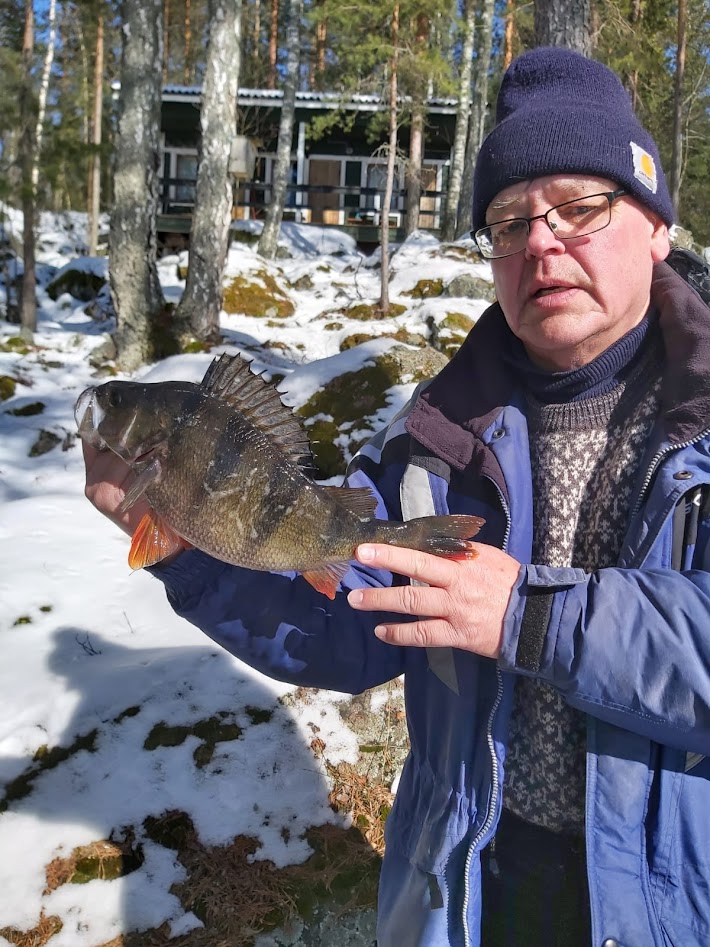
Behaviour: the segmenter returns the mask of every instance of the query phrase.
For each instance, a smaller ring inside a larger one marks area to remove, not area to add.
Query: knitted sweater
[[[609,367],[616,360],[612,384],[607,377],[600,385],[599,364],[585,367],[589,390],[603,393],[547,405],[531,394],[528,398],[528,422],[533,475],[534,532],[532,562],[558,567],[572,566],[590,571],[615,565],[626,529],[632,495],[649,434],[658,410],[660,383],[660,346],[655,332],[643,327],[625,342],[628,371],[618,370],[619,347],[604,360]],[[557,832],[584,833],[586,749],[586,717],[566,703],[558,691],[533,678],[520,677],[516,686],[506,762],[505,806],[521,818]],[[580,371],[568,374],[579,389]]]

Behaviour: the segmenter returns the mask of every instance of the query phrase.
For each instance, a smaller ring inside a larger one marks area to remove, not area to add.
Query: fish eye
[[[109,393],[109,404],[111,408],[116,408],[120,406],[122,402],[122,394],[119,388],[112,388]]]

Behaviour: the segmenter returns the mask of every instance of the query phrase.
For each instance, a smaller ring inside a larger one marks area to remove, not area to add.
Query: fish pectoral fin
[[[305,580],[310,584],[319,592],[326,595],[330,600],[334,600],[338,586],[349,569],[349,562],[338,562],[325,564],[317,568],[302,572],[302,574]]]
[[[133,535],[128,560],[129,566],[135,570],[151,566],[188,546],[176,532],[151,509],[141,520]]]
[[[129,510],[142,496],[148,487],[157,482],[160,478],[162,474],[162,468],[159,457],[155,457],[149,464],[137,477],[133,485],[127,492],[118,508],[118,513],[123,513]]]

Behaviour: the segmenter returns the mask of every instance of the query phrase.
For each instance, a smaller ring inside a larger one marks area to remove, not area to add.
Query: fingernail
[[[379,639],[384,640],[386,639],[386,634],[387,634],[385,626],[375,626],[374,633]]]
[[[357,555],[360,560],[372,561],[375,557],[375,550],[373,546],[367,544],[358,546]]]
[[[363,594],[361,590],[352,590],[348,595],[348,601],[351,606],[358,606],[362,603],[363,599]]]

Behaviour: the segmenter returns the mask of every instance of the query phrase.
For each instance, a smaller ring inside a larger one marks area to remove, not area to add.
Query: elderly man
[[[449,561],[394,547],[362,546],[341,591],[330,605],[301,578],[242,571],[191,549],[156,571],[175,610],[239,657],[272,676],[300,684],[357,692],[404,673],[411,748],[388,825],[379,901],[378,947],[465,945],[685,947],[710,943],[710,587],[706,490],[710,477],[710,313],[698,295],[664,262],[673,214],[655,143],[636,120],[620,81],[606,68],[567,50],[537,49],[516,59],[502,80],[495,127],[481,149],[476,170],[474,220],[476,242],[492,265],[498,301],[483,315],[456,356],[355,459],[347,482],[371,488],[392,520],[451,511],[486,518],[473,561]],[[116,521],[126,470],[87,447],[87,496]]]

